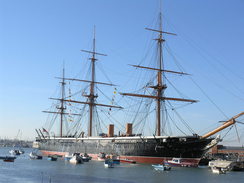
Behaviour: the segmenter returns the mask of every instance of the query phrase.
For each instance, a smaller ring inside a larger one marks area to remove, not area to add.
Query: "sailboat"
[[[107,155],[116,154],[119,159],[125,159],[142,163],[160,164],[164,161],[173,159],[174,158],[180,158],[182,162],[186,163],[190,166],[197,166],[202,156],[211,148],[217,144],[220,140],[219,136],[213,138],[211,136],[235,123],[235,119],[244,114],[243,112],[226,121],[222,126],[202,136],[196,134],[180,136],[161,135],[162,130],[161,126],[162,118],[162,106],[165,101],[172,101],[192,103],[198,102],[197,100],[181,98],[167,97],[165,95],[165,91],[167,87],[164,81],[164,75],[167,73],[185,75],[187,73],[182,72],[167,70],[163,67],[163,44],[165,41],[164,35],[175,35],[175,34],[162,30],[162,16],[160,12],[160,24],[159,29],[147,28],[146,29],[157,33],[156,43],[158,47],[158,60],[155,60],[157,67],[151,67],[139,65],[132,65],[134,68],[150,70],[156,72],[156,79],[155,84],[147,87],[152,89],[154,92],[150,95],[134,93],[129,93],[121,92],[120,95],[133,97],[146,98],[156,102],[156,107],[156,133],[149,136],[145,136],[142,134],[133,134],[133,123],[126,123],[126,131],[124,135],[114,135],[114,124],[109,124],[107,134],[102,136],[97,136],[93,135],[94,109],[96,106],[108,108],[113,108],[122,109],[122,107],[113,105],[101,104],[96,102],[97,96],[95,93],[95,85],[108,85],[112,86],[112,84],[95,81],[95,69],[97,60],[96,56],[107,56],[104,54],[96,52],[95,44],[96,42],[95,35],[93,41],[93,51],[81,50],[92,55],[90,59],[91,63],[91,80],[85,80],[70,78],[65,78],[64,73],[61,79],[62,90],[64,92],[65,81],[76,81],[89,83],[89,94],[84,94],[82,95],[88,99],[85,101],[78,101],[65,98],[62,91],[61,98],[51,98],[60,102],[59,112],[49,112],[61,115],[60,116],[60,134],[55,136],[48,135],[44,135],[41,130],[37,131],[38,136],[33,146],[40,149],[40,150],[44,155],[57,154],[61,155],[72,154],[75,146],[76,152],[86,153],[96,159],[101,151]],[[90,108],[87,114],[89,117],[87,135],[83,132],[67,135],[63,134],[63,117],[68,114],[64,106],[65,102],[74,103],[82,105],[86,105]],[[61,151],[64,144],[67,148],[67,152]]]
[[[19,131],[18,129],[18,132],[15,138],[16,143],[17,142],[13,147],[13,149],[12,149],[8,152],[12,155],[20,155],[25,153],[25,152],[22,148],[22,141],[20,140],[18,140],[19,137],[20,139],[22,134],[20,129]]]

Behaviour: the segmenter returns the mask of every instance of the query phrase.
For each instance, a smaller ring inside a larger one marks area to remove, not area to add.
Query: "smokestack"
[[[126,126],[126,136],[131,136],[132,134],[132,123],[127,123]]]
[[[109,124],[108,131],[108,137],[113,137],[114,135],[114,125],[113,124]]]

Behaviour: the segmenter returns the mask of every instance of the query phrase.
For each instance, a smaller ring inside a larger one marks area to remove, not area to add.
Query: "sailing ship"
[[[224,123],[221,127],[202,136],[196,134],[180,136],[170,136],[161,134],[162,130],[162,107],[166,101],[172,101],[192,103],[198,102],[196,100],[181,98],[165,97],[165,91],[167,87],[164,80],[165,73],[185,75],[187,73],[168,70],[164,69],[163,58],[163,43],[165,42],[164,35],[176,35],[162,30],[162,16],[160,12],[160,24],[159,29],[146,28],[146,29],[157,33],[156,43],[158,47],[157,67],[150,67],[139,65],[133,65],[133,67],[150,70],[156,72],[156,84],[147,87],[153,89],[152,95],[127,93],[120,93],[121,95],[126,96],[145,98],[156,102],[156,134],[152,134],[151,136],[145,136],[142,134],[133,134],[133,123],[126,123],[126,133],[123,135],[114,135],[114,124],[110,124],[108,128],[108,134],[105,136],[97,136],[93,135],[94,109],[97,106],[108,108],[113,108],[122,109],[122,107],[114,105],[101,104],[96,102],[96,98],[98,97],[95,92],[95,85],[113,85],[108,83],[98,82],[95,79],[95,71],[97,56],[105,56],[107,55],[96,52],[95,44],[96,42],[95,35],[93,41],[93,51],[81,50],[92,55],[90,59],[91,63],[91,80],[83,80],[71,78],[65,78],[63,70],[63,77],[61,77],[61,98],[51,98],[60,102],[60,107],[57,107],[58,112],[46,111],[45,112],[57,114],[60,116],[60,131],[59,135],[51,135],[43,133],[40,129],[36,131],[38,136],[33,144],[34,147],[39,148],[44,155],[49,155],[53,154],[65,156],[67,154],[71,154],[75,152],[86,153],[96,159],[101,152],[107,155],[115,155],[121,159],[126,159],[140,163],[146,163],[159,164],[166,160],[171,160],[174,158],[178,158],[192,166],[197,166],[204,153],[217,144],[220,140],[219,135],[215,138],[211,137],[211,136],[235,123],[235,119],[244,114],[244,111]],[[69,115],[81,115],[79,114],[71,114],[66,111],[65,102],[89,106],[88,116],[89,116],[87,135],[83,132],[67,135],[63,133],[63,124],[64,116]],[[67,80],[72,81],[76,81],[89,83],[89,94],[83,94],[83,96],[87,98],[86,102],[69,99],[64,96],[65,85]]]

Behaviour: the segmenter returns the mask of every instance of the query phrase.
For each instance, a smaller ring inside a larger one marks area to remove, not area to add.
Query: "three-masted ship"
[[[168,100],[173,101],[193,103],[198,101],[190,99],[167,97],[165,95],[165,91],[167,87],[164,80],[164,73],[170,73],[183,75],[187,73],[168,70],[165,70],[163,66],[163,43],[165,42],[164,35],[176,35],[162,30],[161,15],[160,13],[160,29],[145,28],[148,30],[158,33],[158,37],[155,39],[158,47],[157,67],[156,68],[139,65],[133,65],[133,67],[150,70],[156,72],[156,84],[148,87],[155,91],[151,95],[128,93],[120,93],[121,95],[134,97],[147,98],[156,102],[156,134],[149,136],[137,135],[133,135],[133,127],[132,123],[126,124],[126,132],[123,136],[119,135],[115,136],[114,131],[114,124],[110,124],[108,128],[108,134],[105,136],[93,136],[94,107],[97,106],[112,108],[122,108],[118,106],[96,103],[97,96],[94,89],[95,85],[113,85],[108,83],[97,82],[95,79],[95,68],[97,59],[97,55],[105,56],[107,55],[96,52],[95,45],[95,35],[93,41],[93,51],[81,50],[84,52],[90,53],[92,55],[90,59],[91,63],[91,80],[84,80],[68,78],[65,78],[64,73],[60,83],[62,87],[61,98],[51,98],[60,101],[60,105],[57,112],[53,111],[44,111],[46,112],[60,115],[60,132],[58,136],[46,135],[40,130],[36,130],[38,136],[32,146],[39,148],[44,155],[56,154],[63,155],[70,153],[71,154],[75,152],[86,153],[96,159],[101,152],[108,155],[116,155],[118,158],[132,160],[141,163],[161,163],[165,160],[170,160],[174,158],[181,158],[181,161],[186,162],[192,166],[197,166],[201,158],[205,152],[218,143],[219,138],[211,138],[210,136],[227,127],[235,123],[235,119],[244,113],[242,113],[227,121],[219,128],[203,136],[201,136],[194,134],[187,136],[164,136],[161,134],[162,108],[163,103]],[[88,124],[87,135],[83,132],[72,135],[67,135],[63,134],[63,119],[65,115],[80,115],[78,114],[72,114],[67,112],[64,106],[65,101],[66,102],[89,106],[88,114],[89,118]],[[82,95],[88,99],[84,102],[68,99],[64,96],[65,81],[69,80],[89,83],[89,94]]]

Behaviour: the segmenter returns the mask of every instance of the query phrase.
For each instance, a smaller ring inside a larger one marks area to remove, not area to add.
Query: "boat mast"
[[[66,110],[65,103],[65,102],[69,102],[70,100],[65,99],[65,84],[66,86],[65,79],[66,81],[65,74],[65,68],[63,67],[62,73],[62,77],[56,77],[57,79],[61,79],[60,84],[61,82],[61,98],[51,98],[49,99],[55,100],[59,100],[60,102],[60,107],[57,107],[58,111],[43,111],[41,112],[48,113],[56,114],[60,115],[60,137],[63,137],[64,136],[63,131],[64,116],[67,115],[74,115],[79,116],[82,114],[72,113],[68,113],[64,110]]]
[[[63,135],[63,122],[64,112],[66,108],[64,106],[65,88],[65,84],[66,84],[64,80],[65,76],[65,70],[63,67],[62,80],[60,83],[61,83],[61,101],[60,99],[61,106],[57,109],[60,109],[60,137],[64,136]]]
[[[92,136],[92,125],[93,117],[94,105],[94,101],[97,96],[94,95],[95,79],[95,60],[96,62],[95,54],[95,50],[96,52],[95,47],[96,46],[95,43],[96,43],[95,36],[95,28],[94,30],[93,47],[92,59],[91,57],[90,59],[92,63],[92,69],[91,67],[92,71],[91,75],[92,77],[91,76],[90,91],[90,95],[88,96],[89,100],[89,123],[88,132],[88,136]]]
[[[93,55],[92,56],[92,57],[88,59],[91,60],[91,80],[84,80],[72,78],[64,78],[64,80],[76,81],[81,82],[85,82],[90,83],[90,93],[87,95],[83,94],[83,96],[88,98],[88,101],[84,102],[82,101],[78,101],[69,99],[69,100],[66,99],[50,98],[54,100],[59,100],[65,102],[82,104],[89,105],[89,111],[88,130],[88,136],[92,136],[93,123],[93,119],[94,107],[97,106],[112,108],[115,108],[122,109],[122,107],[118,106],[102,104],[96,103],[95,99],[98,97],[95,93],[95,86],[96,84],[101,85],[114,86],[116,86],[110,83],[98,82],[96,82],[95,77],[95,64],[98,59],[97,60],[96,55],[104,56],[108,56],[105,54],[104,54],[96,52],[96,47],[95,28],[94,30],[93,47],[92,51],[86,50],[82,50],[80,51],[85,52]],[[53,112],[46,111],[44,112],[54,113],[56,112]],[[59,78],[57,79],[62,79],[63,82],[63,78]],[[79,114],[72,114],[75,115],[81,115]],[[68,113],[63,113],[66,114]]]
[[[159,56],[158,54],[157,68],[153,68],[139,65],[131,65],[134,67],[145,69],[147,69],[157,71],[157,82],[155,86],[148,86],[153,89],[156,90],[156,95],[147,95],[128,93],[120,93],[121,95],[138,97],[155,99],[156,103],[156,132],[157,136],[161,136],[161,106],[165,101],[166,100],[176,101],[187,102],[194,103],[192,102],[197,102],[197,100],[186,99],[180,98],[164,97],[164,92],[167,87],[165,83],[164,82],[164,73],[166,72],[176,74],[184,75],[188,75],[187,73],[179,72],[175,71],[165,70],[163,64],[163,42],[166,42],[163,38],[163,34],[173,35],[177,35],[176,34],[168,32],[163,31],[162,28],[162,14],[160,10],[159,17],[159,30],[148,28],[145,29],[147,30],[159,33],[157,39],[154,39],[157,41],[158,51]]]
[[[101,104],[95,103],[95,99],[99,96],[95,95],[95,84],[100,84],[114,86],[113,84],[104,83],[100,82],[96,82],[95,77],[95,64],[97,60],[95,55],[106,56],[108,55],[96,52],[96,42],[95,31],[95,27],[94,29],[93,48],[93,50],[92,51],[82,50],[80,51],[90,53],[92,54],[92,57],[90,58],[92,66],[91,71],[91,81],[86,80],[82,80],[72,79],[76,81],[89,82],[90,84],[90,94],[88,95],[82,95],[89,99],[89,102],[85,102],[73,101],[72,102],[84,104],[88,104],[89,106],[89,117],[88,132],[88,136],[92,136],[93,122],[94,107],[97,106],[107,107],[114,108],[122,108],[119,106],[115,106],[111,105]]]
[[[62,72],[62,77],[57,77],[62,80],[61,81],[60,83],[61,85],[61,98],[57,99],[60,101],[60,107],[58,107],[56,108],[60,111],[55,112],[57,111],[41,111],[47,113],[59,114],[60,116],[60,137],[63,137],[63,125],[64,115],[65,115],[69,114],[65,112],[66,108],[64,104],[66,102],[65,97],[65,84],[66,86],[65,79],[65,71],[64,66]],[[71,114],[74,115],[80,115],[78,114]],[[55,98],[51,98],[49,99],[53,99]]]
[[[164,89],[163,85],[162,76],[163,64],[163,60],[162,45],[163,41],[164,41],[162,37],[162,20],[161,11],[159,15],[160,23],[160,29],[159,38],[157,39],[158,43],[159,55],[158,65],[159,69],[157,75],[158,75],[157,80],[157,97],[158,95],[157,104],[157,135],[160,136],[161,134],[161,99],[160,99],[163,95],[165,87]]]

